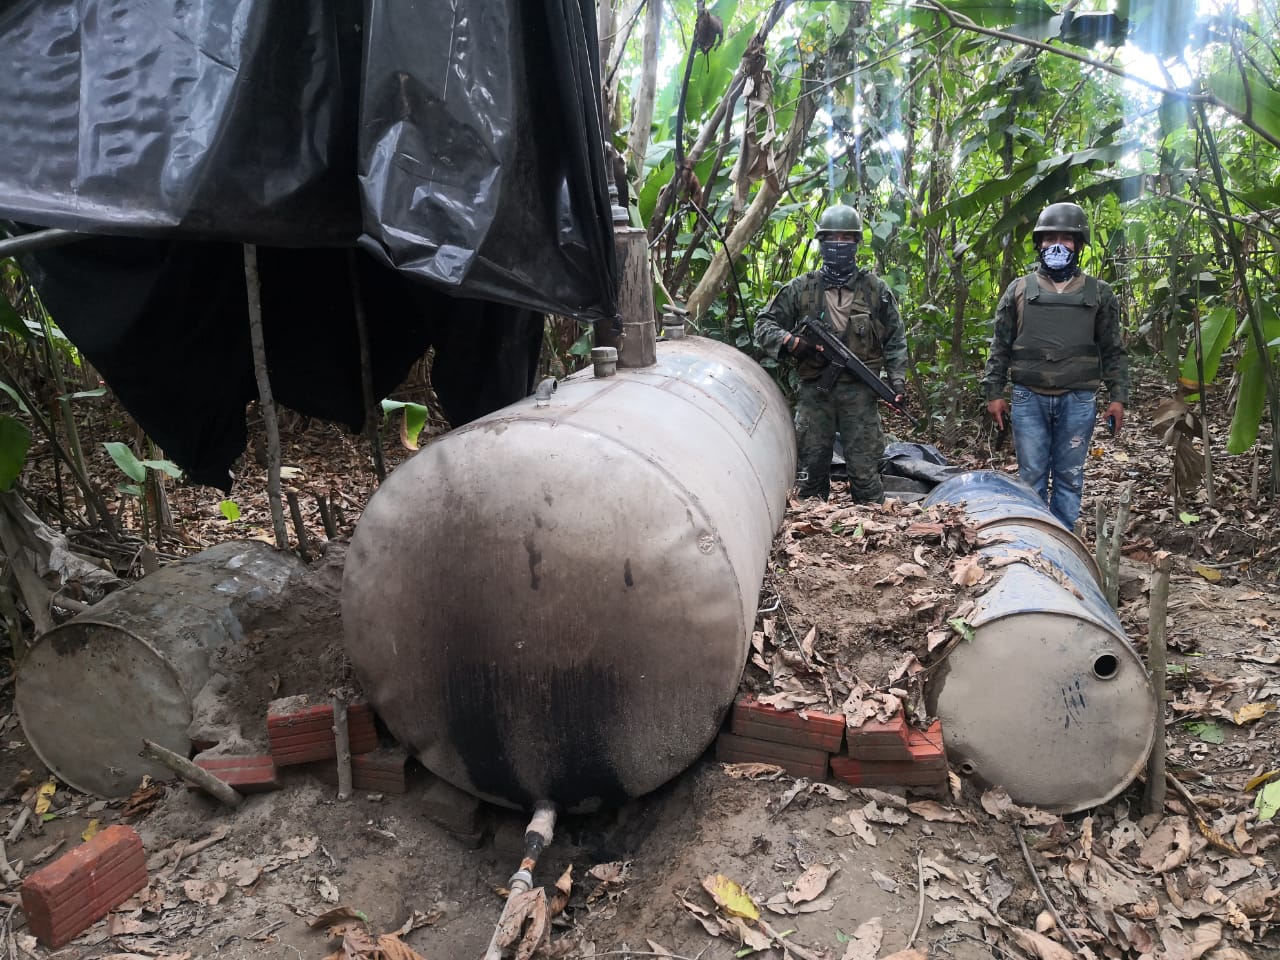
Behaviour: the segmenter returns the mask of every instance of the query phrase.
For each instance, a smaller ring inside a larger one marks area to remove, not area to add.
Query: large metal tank
[[[979,554],[992,558],[1029,550],[1036,558],[1033,564],[1017,562],[996,569],[997,583],[979,598],[969,619],[974,631],[973,641],[957,645],[932,677],[928,689],[929,708],[942,719],[951,763],[985,784],[1005,786],[1013,799],[1057,812],[1076,812],[1103,803],[1122,791],[1143,768],[1154,738],[1155,698],[1143,661],[1128,640],[1116,614],[1102,594],[1083,546],[1045,507],[1030,487],[998,474],[978,471],[959,475],[935,487],[924,504],[962,504],[981,524]]]
[[[363,688],[396,738],[437,775],[487,800],[528,808],[549,803],[569,812],[650,792],[688,766],[713,738],[740,680],[773,534],[781,523],[795,467],[794,435],[787,403],[764,371],[741,352],[705,338],[685,338],[658,345],[657,364],[596,378],[590,369],[567,379],[545,401],[529,398],[448,434],[399,467],[369,502],[346,557],[342,605],[347,650]]]

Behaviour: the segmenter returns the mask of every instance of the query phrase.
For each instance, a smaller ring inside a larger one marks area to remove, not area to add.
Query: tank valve
[[[538,385],[535,391],[535,406],[540,407],[545,407],[549,405],[551,396],[557,390],[558,382],[554,377],[546,377]]]
[[[610,377],[615,375],[617,369],[618,351],[616,347],[603,346],[592,348],[590,356],[596,378]]]
[[[687,311],[668,303],[663,308],[663,314],[661,324],[661,339],[667,340],[682,339],[686,334]]]

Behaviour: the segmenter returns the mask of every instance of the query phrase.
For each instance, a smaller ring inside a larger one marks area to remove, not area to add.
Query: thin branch
[[[1014,823],[1013,828],[1025,861],[1031,874],[1040,897],[1051,913],[1058,928],[1074,949],[1078,956],[1081,952],[1081,947],[1064,923],[1054,903],[1049,897],[1034,866],[1020,825]]]

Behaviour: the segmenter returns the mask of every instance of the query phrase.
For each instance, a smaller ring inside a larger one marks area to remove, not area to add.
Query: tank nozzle
[[[558,386],[558,381],[553,377],[546,377],[538,385],[535,391],[535,406],[540,407],[548,406],[550,401],[551,396],[556,390]]]
[[[608,346],[592,347],[590,356],[596,378],[610,377],[616,374],[618,358],[618,351],[616,347]]]

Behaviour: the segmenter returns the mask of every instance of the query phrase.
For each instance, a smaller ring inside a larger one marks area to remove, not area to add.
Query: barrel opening
[[[976,773],[977,768],[975,763],[970,760],[965,760],[958,767],[960,773],[965,776],[970,776]]]
[[[1106,680],[1113,679],[1117,674],[1119,670],[1119,659],[1113,654],[1100,654],[1095,660],[1093,666],[1094,675],[1099,679]]]

